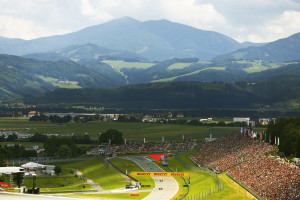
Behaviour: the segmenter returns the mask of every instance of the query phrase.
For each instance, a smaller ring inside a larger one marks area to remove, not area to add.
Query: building
[[[263,125],[267,125],[271,122],[273,121],[274,123],[276,120],[276,118],[259,118],[259,123],[261,123]]]
[[[179,118],[183,118],[184,116],[185,115],[181,112],[177,113],[176,117]]]
[[[24,168],[20,167],[0,167],[0,174],[3,175],[10,175],[12,173],[20,172],[24,172],[25,170]]]
[[[233,120],[233,122],[246,122],[250,121],[250,118],[248,117],[234,117]]]

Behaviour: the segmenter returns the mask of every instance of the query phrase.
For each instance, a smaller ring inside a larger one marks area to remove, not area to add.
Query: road
[[[179,188],[177,181],[172,177],[167,177],[156,176],[152,177],[155,182],[155,187],[152,191],[148,196],[143,199],[146,200],[156,200],[158,199],[163,200],[167,200],[172,198],[177,192]],[[125,159],[131,160],[137,163],[144,171],[149,172],[160,172],[164,171],[154,163],[150,161],[142,156],[137,156],[133,157],[121,157]]]

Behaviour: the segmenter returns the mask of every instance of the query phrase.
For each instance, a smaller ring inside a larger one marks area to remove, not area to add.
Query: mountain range
[[[74,89],[79,89],[78,95],[82,95],[82,91],[88,93],[84,88],[115,88],[132,84],[141,84],[150,83],[157,91],[163,84],[154,84],[154,82],[181,82],[174,85],[170,83],[171,91],[175,92],[175,86],[185,87],[185,81],[208,82],[200,86],[215,88],[206,92],[208,96],[219,96],[213,92],[220,93],[220,89],[215,89],[224,85],[212,84],[216,82],[224,82],[230,84],[241,83],[242,89],[249,83],[257,85],[243,90],[241,95],[235,98],[242,100],[254,94],[253,90],[261,91],[261,95],[267,94],[271,87],[276,85],[276,79],[288,82],[283,85],[294,89],[292,90],[277,85],[277,91],[299,91],[293,84],[298,83],[300,52],[300,33],[269,43],[263,44],[249,43],[251,42],[240,43],[222,34],[211,31],[206,31],[165,20],[156,20],[141,22],[129,17],[125,17],[102,24],[86,28],[76,32],[63,35],[40,38],[32,40],[12,39],[0,37],[0,53],[5,53],[0,55],[0,99],[7,99],[28,96],[39,96],[59,88]],[[293,92],[288,92],[284,100],[276,91],[269,96],[286,101]],[[119,89],[103,90],[113,92],[112,98],[117,98],[114,93],[132,90],[125,87]],[[227,94],[229,99],[231,88],[233,93],[241,91],[234,86],[228,89]],[[260,100],[254,103],[271,102],[267,97],[259,98]],[[142,89],[149,89],[149,87],[137,86],[137,90],[140,94]],[[95,97],[95,101],[102,101],[100,97]],[[300,98],[290,97],[298,102]],[[147,96],[152,94],[146,92]]]
[[[165,60],[176,57],[196,57],[202,60],[209,60],[218,55],[228,53],[248,45],[255,45],[251,43],[240,43],[231,38],[219,33],[211,31],[206,31],[166,20],[154,20],[141,22],[129,17],[124,17],[107,22],[102,24],[89,27],[79,31],[67,34],[40,38],[31,40],[0,38],[0,53],[4,54],[21,55],[53,51],[75,45],[94,44],[106,48],[121,51],[129,51],[137,54],[150,60],[159,61]]]
[[[224,55],[220,55],[214,58],[215,61],[226,60],[263,60],[271,62],[281,62],[300,61],[300,53],[299,49],[300,45],[300,33],[297,33],[289,37],[281,39],[278,40],[258,47],[252,46],[245,48],[240,49],[236,51]]]

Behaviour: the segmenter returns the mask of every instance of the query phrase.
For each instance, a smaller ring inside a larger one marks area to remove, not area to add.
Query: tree
[[[9,135],[8,134],[7,141],[14,141],[19,138],[18,137],[14,132],[13,134]]]
[[[56,173],[57,175],[61,173],[62,171],[62,170],[61,166],[57,166],[59,165],[55,166],[54,171],[55,171],[55,175]]]
[[[64,158],[71,157],[72,153],[72,152],[71,148],[67,145],[66,144],[62,144],[62,146],[61,144],[58,150],[58,153],[59,157]]]
[[[110,129],[100,135],[99,139],[99,143],[109,143],[109,140],[111,140],[111,144],[122,144],[124,140],[123,141],[123,136],[121,132],[115,129]]]
[[[30,142],[44,142],[48,139],[47,135],[35,133],[30,139]]]

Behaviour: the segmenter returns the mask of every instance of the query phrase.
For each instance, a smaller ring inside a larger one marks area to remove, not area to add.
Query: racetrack
[[[167,200],[172,198],[177,192],[179,188],[177,181],[172,177],[156,176],[155,176],[151,178],[153,178],[155,182],[155,187],[151,193],[146,197],[145,196],[144,200],[156,200],[158,199],[163,200]],[[142,156],[137,156],[133,157],[123,157],[121,158],[131,160],[137,163],[144,171],[149,172],[163,172],[163,170],[154,163],[150,161]]]

